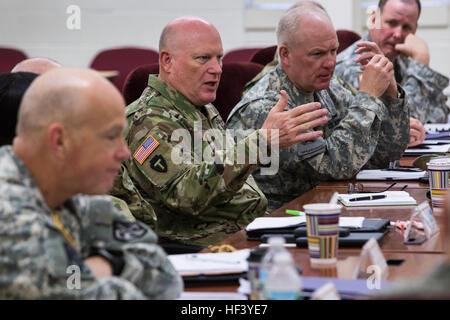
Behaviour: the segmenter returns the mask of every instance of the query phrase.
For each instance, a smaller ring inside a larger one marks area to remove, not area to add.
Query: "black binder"
[[[239,278],[244,278],[247,276],[247,272],[242,273],[220,274],[208,275],[204,274],[191,276],[183,276],[182,278],[184,283],[184,287],[188,288],[189,287],[209,286],[214,285],[239,285]]]
[[[255,230],[251,231],[247,231],[247,240],[252,241],[261,241],[271,236],[279,235],[287,239],[293,239],[293,237],[297,231],[297,235],[294,239],[303,235],[298,234],[299,230],[306,230],[306,223],[302,223],[297,225],[286,228],[271,228]],[[340,228],[340,233],[342,237],[343,235],[341,230],[345,229],[352,233],[377,232],[383,233],[390,225],[390,221],[386,219],[365,219],[361,228]],[[295,244],[295,241],[290,242]]]
[[[366,242],[372,238],[376,239],[379,244],[383,237],[387,232],[358,232],[354,233],[349,233],[349,235],[345,237],[339,237],[339,248],[348,247],[362,247]],[[307,237],[300,237],[295,239],[296,247],[303,247],[308,248]]]
[[[374,236],[379,243],[387,232],[390,225],[390,221],[386,219],[365,219],[361,228],[349,228],[339,227],[339,247],[362,247],[366,241]],[[267,242],[270,237],[278,236],[285,238],[286,243],[295,243],[298,247],[307,246],[307,236],[306,223],[302,223],[300,227],[296,226],[295,227],[272,229],[263,229],[247,232],[247,239],[255,241]]]

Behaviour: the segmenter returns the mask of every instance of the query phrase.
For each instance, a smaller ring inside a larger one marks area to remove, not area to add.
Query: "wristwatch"
[[[114,254],[102,248],[92,248],[89,257],[94,256],[100,256],[107,260],[110,264],[114,273],[112,274],[117,276],[120,275],[122,271],[125,264],[125,262],[121,253],[119,254]]]

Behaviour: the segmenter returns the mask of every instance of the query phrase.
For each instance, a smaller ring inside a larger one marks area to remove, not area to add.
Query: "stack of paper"
[[[424,127],[426,131],[426,133],[434,133],[445,132],[449,132],[450,130],[450,124],[448,123],[436,123],[434,124],[425,124]]]
[[[268,229],[285,228],[306,225],[306,217],[303,215],[296,217],[263,217],[257,218],[245,228],[247,231],[251,231],[264,229]],[[340,217],[339,222],[339,227],[357,228],[361,228],[364,221],[364,217]]]
[[[339,201],[344,205],[348,207],[375,206],[396,206],[417,205],[416,201],[408,192],[404,191],[387,191],[380,193],[369,193],[347,194],[339,194]],[[372,196],[379,196],[381,195],[386,195],[386,197],[382,199],[372,200],[366,200],[350,201],[350,199],[360,198],[364,198]]]
[[[431,144],[423,145],[423,144],[416,147],[406,149],[404,152],[404,155],[407,156],[430,154],[437,154],[446,153],[449,151],[450,147],[450,143],[446,143],[448,144]]]
[[[181,276],[203,275],[224,274],[230,274],[246,272],[248,269],[247,257],[249,256],[250,249],[246,249],[233,252],[213,253],[183,254],[169,255],[169,259]]]
[[[427,172],[419,170],[417,171],[400,171],[385,169],[380,169],[376,170],[364,170],[360,171],[356,177],[357,180],[417,180],[427,176]]]

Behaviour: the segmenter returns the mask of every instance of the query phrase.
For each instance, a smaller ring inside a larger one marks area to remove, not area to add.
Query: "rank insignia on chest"
[[[116,240],[126,242],[141,238],[146,234],[147,230],[141,226],[137,222],[121,221],[114,221],[113,226],[113,235]]]
[[[167,164],[165,160],[162,155],[157,155],[150,160],[150,167],[156,171],[162,173],[166,173],[167,171]]]
[[[159,146],[159,142],[151,135],[149,135],[136,151],[133,156],[142,166],[143,163],[154,150]]]

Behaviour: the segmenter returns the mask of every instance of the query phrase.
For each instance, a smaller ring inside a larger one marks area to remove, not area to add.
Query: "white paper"
[[[246,227],[246,231],[250,231],[262,229],[273,228],[284,228],[297,225],[301,223],[306,223],[306,218],[304,214],[300,216],[290,217],[261,217],[257,218]]]
[[[361,228],[365,219],[364,217],[340,217],[339,220],[339,226],[342,227]]]
[[[405,157],[409,154],[414,154],[421,153],[425,154],[440,153],[447,153],[450,148],[450,144],[443,144],[441,145],[431,145],[425,146],[428,148],[420,148],[406,149],[404,152]]]
[[[348,194],[340,194],[339,199],[344,205],[349,207],[372,206],[388,206],[411,205],[417,205],[416,201],[408,192],[404,191],[388,191],[380,193],[370,193]],[[367,197],[372,195],[387,195],[387,197],[382,199],[373,200],[357,201],[348,201],[353,198]]]
[[[427,133],[436,133],[444,131],[450,131],[450,124],[448,123],[439,123],[437,124],[424,124],[425,129]]]
[[[428,175],[426,171],[415,172],[399,171],[377,170],[364,170],[360,171],[356,177],[357,180],[416,180],[424,177]]]
[[[181,276],[197,275],[202,274],[225,274],[246,272],[248,268],[247,260],[250,250],[248,249],[232,252],[210,253],[184,254],[168,255],[169,259],[175,268]]]
[[[252,231],[256,230],[265,229],[285,228],[298,225],[301,223],[306,223],[306,217],[304,215],[296,217],[263,217],[257,218],[251,223],[246,227],[246,231]],[[340,217],[339,222],[339,226],[344,227],[361,228],[365,217]]]

